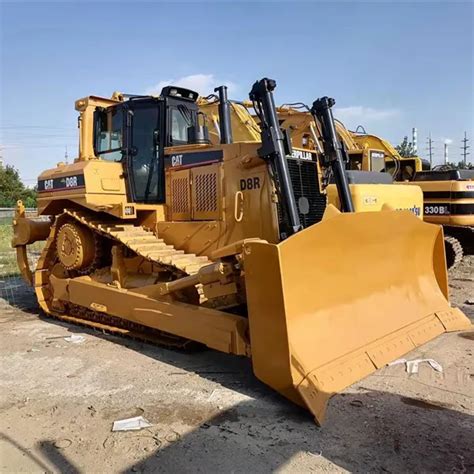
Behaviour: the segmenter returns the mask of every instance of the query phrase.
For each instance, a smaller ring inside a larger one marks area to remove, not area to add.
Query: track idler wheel
[[[92,267],[96,259],[97,252],[96,237],[93,232],[89,228],[73,222],[69,222],[62,225],[58,232],[56,242],[57,252],[59,260],[65,269],[69,270],[86,271]]]

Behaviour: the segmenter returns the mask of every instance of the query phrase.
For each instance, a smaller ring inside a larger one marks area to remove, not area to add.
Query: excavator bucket
[[[308,408],[320,425],[323,421],[328,400],[332,395],[444,332],[470,328],[470,322],[459,309],[452,308],[449,303],[442,227],[424,223],[407,211],[388,211],[373,213],[336,213],[333,208],[325,219],[276,245],[261,241],[247,242],[244,247],[244,260],[253,366],[258,378],[288,398]]]

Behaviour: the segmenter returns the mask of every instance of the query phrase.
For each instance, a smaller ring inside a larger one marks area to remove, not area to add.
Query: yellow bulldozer
[[[201,100],[195,91],[173,86],[165,87],[159,97],[115,95],[110,99],[91,96],[76,101],[80,125],[79,156],[72,164],[61,163],[39,175],[38,183],[38,211],[43,220],[27,218],[20,202],[14,221],[14,245],[22,275],[33,285],[40,307],[47,314],[60,319],[182,348],[195,343],[223,352],[251,358],[255,376],[286,397],[311,411],[317,423],[322,423],[329,397],[441,333],[471,327],[468,318],[449,304],[442,228],[425,223],[408,211],[352,212],[354,207],[335,132],[331,99],[321,98],[314,105],[325,131],[324,161],[332,170],[343,213],[322,201],[317,184],[319,166],[316,154],[292,145],[289,135],[280,127],[273,96],[276,82],[265,78],[254,83],[249,96],[259,116],[259,125],[245,118],[243,107],[228,100],[225,86],[218,88],[217,100]],[[27,245],[45,239],[44,249],[34,270],[29,268]],[[218,106],[218,119],[213,120],[205,114],[206,107]]]

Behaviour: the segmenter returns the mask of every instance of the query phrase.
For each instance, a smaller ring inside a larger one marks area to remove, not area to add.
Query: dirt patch
[[[443,335],[407,355],[408,359],[433,358],[443,366],[443,373],[434,372],[428,365],[421,365],[417,375],[408,375],[403,365],[385,367],[331,399],[325,425],[318,429],[308,412],[289,402],[262,384],[253,376],[249,360],[211,351],[185,353],[104,334],[39,315],[33,292],[16,277],[0,280],[0,471],[49,472],[272,472],[341,472],[474,471],[472,452],[474,373],[472,331]],[[458,277],[451,288],[452,300],[461,306],[468,297],[473,276],[470,261],[455,272]],[[139,432],[111,433],[113,421],[142,414],[153,426]],[[72,334],[79,334],[85,337],[84,343],[74,344],[63,339]]]

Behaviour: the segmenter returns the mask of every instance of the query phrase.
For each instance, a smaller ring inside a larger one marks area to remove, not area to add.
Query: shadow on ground
[[[196,430],[179,440],[155,452],[145,460],[127,468],[124,472],[158,471],[163,472],[254,472],[258,471],[269,472],[289,464],[294,456],[308,456],[308,467],[315,462],[314,456],[322,458],[350,471],[367,472],[368,465],[372,471],[413,471],[444,472],[453,470],[470,471],[474,468],[471,439],[474,426],[473,417],[442,406],[427,404],[421,400],[405,398],[381,391],[371,391],[363,394],[345,394],[339,396],[324,427],[308,426],[312,422],[304,415],[281,404],[281,413],[277,420],[268,418],[263,414],[255,417],[251,402],[242,403],[199,426]],[[417,416],[421,409],[425,412],[422,421]],[[349,443],[348,439],[357,441]]]
[[[156,443],[156,448],[143,460],[127,467],[121,472],[194,472],[222,472],[245,473],[271,472],[283,467],[292,470],[292,461],[297,461],[299,469],[317,470],[334,468],[331,463],[353,472],[421,472],[472,472],[474,465],[472,450],[473,417],[442,406],[379,391],[370,391],[360,394],[348,394],[340,396],[324,428],[317,428],[301,411],[291,409],[283,403],[277,413],[255,415],[255,407],[252,401],[241,403],[200,424],[195,430],[180,438],[148,434]],[[74,473],[81,472],[54,443],[45,439],[37,444],[37,449],[47,461],[61,472]],[[147,432],[143,431],[130,436],[147,436]],[[417,417],[421,410],[425,411],[422,420]]]

